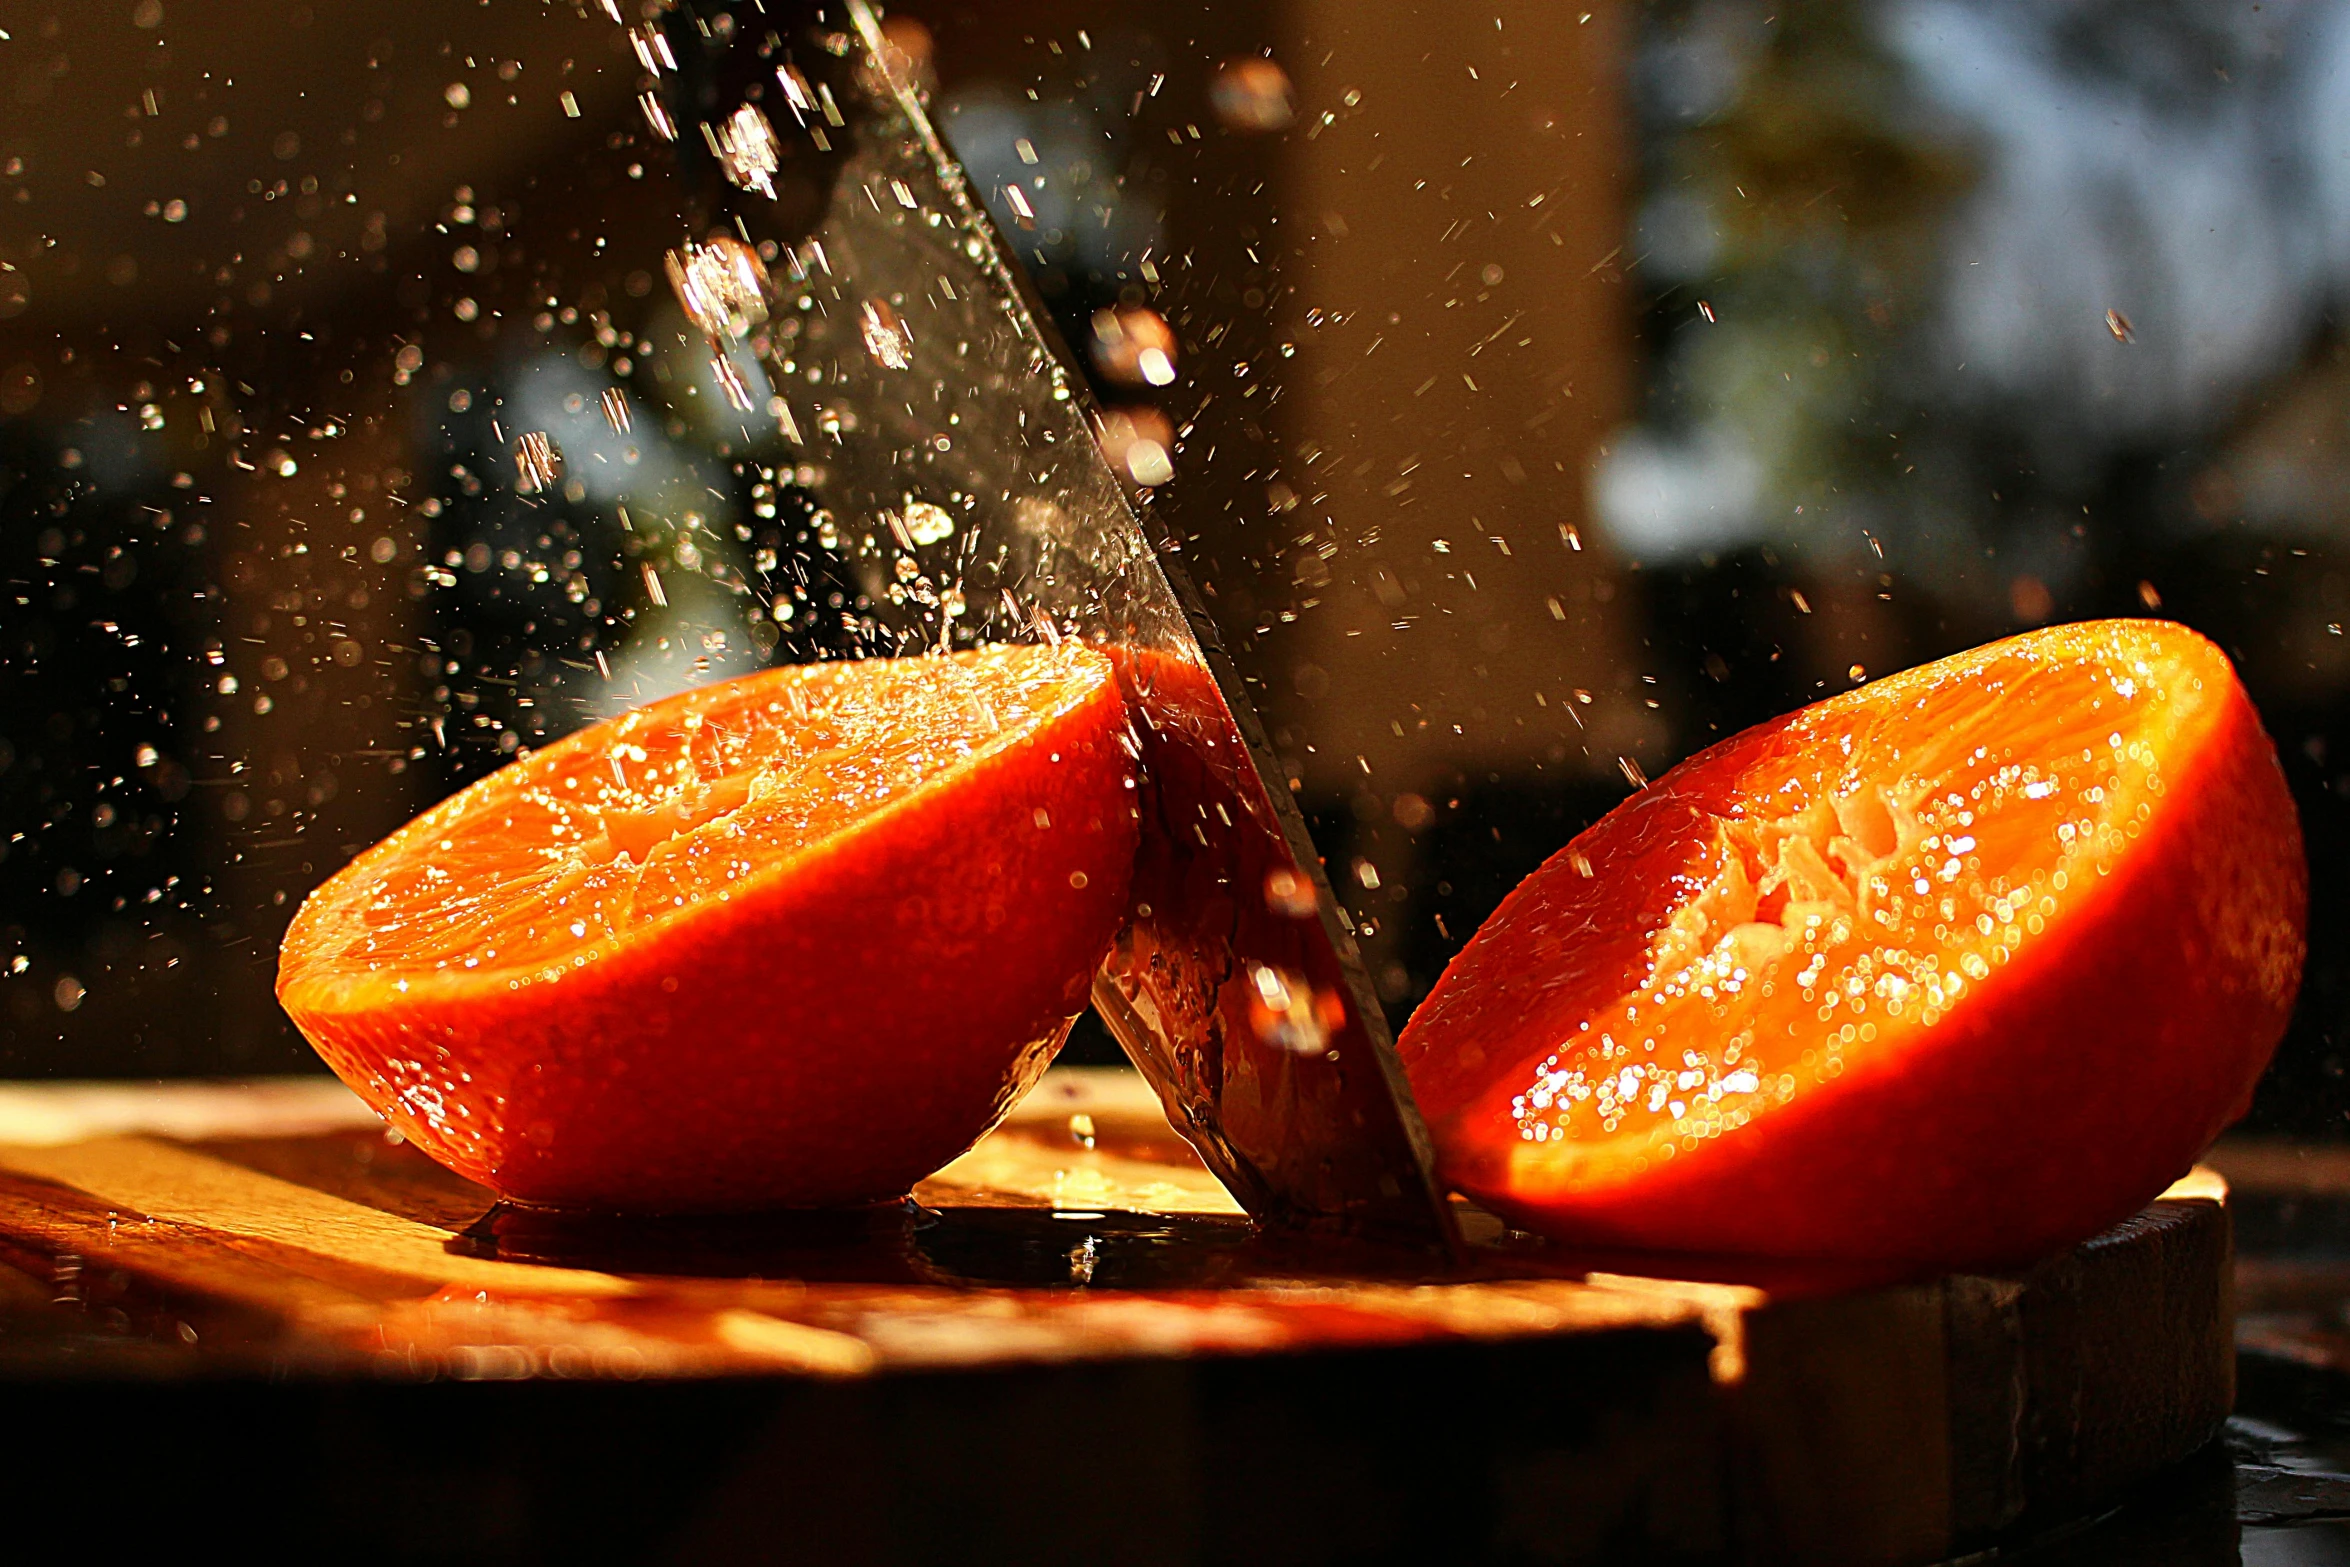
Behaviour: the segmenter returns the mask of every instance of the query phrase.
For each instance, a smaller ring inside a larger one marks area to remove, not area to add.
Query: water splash
[[[951,516],[944,508],[928,501],[913,501],[906,506],[904,513],[905,530],[910,543],[915,546],[927,546],[943,542],[953,533],[955,524]]]
[[[1288,918],[1299,919],[1311,918],[1317,910],[1318,900],[1308,878],[1288,866],[1279,866],[1268,872],[1265,878],[1263,891],[1266,907],[1272,912]]]
[[[732,235],[720,234],[701,244],[690,243],[668,253],[664,265],[673,289],[690,320],[711,340],[741,341],[768,318],[771,283],[764,265],[752,247]]]
[[[887,301],[873,297],[863,302],[860,308],[860,331],[865,346],[875,362],[890,370],[905,370],[911,367],[913,343],[911,330]]]
[[[772,126],[757,105],[745,103],[715,131],[705,125],[705,132],[727,178],[740,188],[754,190],[770,199],[775,199],[774,177],[780,165],[780,147]]]
[[[1250,991],[1248,1013],[1251,1029],[1266,1043],[1299,1056],[1316,1057],[1327,1054],[1331,1035],[1346,1022],[1343,1004],[1335,994],[1319,992],[1302,976],[1268,964],[1251,963],[1248,968]]]
[[[562,470],[561,456],[549,435],[546,431],[529,431],[520,436],[515,446],[515,460],[518,472],[517,490],[523,494],[553,492]]]

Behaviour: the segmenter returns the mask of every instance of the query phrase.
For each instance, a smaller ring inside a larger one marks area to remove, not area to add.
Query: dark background
[[[1173,479],[1150,487],[1247,670],[1398,1022],[1507,887],[1633,786],[1716,737],[1851,683],[2036,623],[2160,611],[2204,630],[2237,657],[2293,779],[2313,866],[2311,966],[2298,1016],[2253,1113],[2258,1127],[2329,1139],[2343,1132],[2345,689],[2350,386],[2336,315],[2350,248],[2350,7],[1957,4],[1360,5],[928,1],[893,8],[895,35],[934,77],[934,108],[1123,432],[1171,451]],[[691,220],[691,192],[633,104],[645,70],[601,5],[0,3],[0,1069],[21,1076],[243,1074],[312,1064],[268,996],[277,934],[308,887],[428,801],[613,705],[611,669],[677,681],[826,650],[815,632],[742,607],[854,590],[685,389],[661,258]],[[632,476],[523,497],[506,453],[516,423],[616,383],[645,411]],[[1152,385],[1095,327],[1114,310],[1171,339],[1174,380]],[[707,6],[626,13],[671,30],[732,14]],[[1003,205],[1010,180],[1036,182],[1034,229]],[[673,590],[657,615],[640,568],[657,560]]]

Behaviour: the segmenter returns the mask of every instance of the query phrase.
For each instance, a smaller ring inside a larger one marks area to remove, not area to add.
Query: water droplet
[[[668,253],[664,266],[673,288],[688,317],[708,338],[740,340],[768,317],[769,277],[755,250],[737,238],[721,233],[705,244],[691,244]]]
[[[1250,988],[1248,1011],[1251,1028],[1263,1042],[1300,1056],[1318,1057],[1328,1053],[1330,1034],[1344,1022],[1344,1005],[1336,995],[1317,991],[1301,976],[1266,964],[1251,963],[1248,974]]]
[[[805,439],[785,399],[780,394],[769,397],[768,412],[777,423],[779,430],[786,439],[797,445],[805,445]]]
[[[1100,439],[1103,452],[1114,468],[1124,471],[1136,484],[1149,487],[1165,483],[1173,477],[1171,449],[1176,437],[1166,415],[1153,408],[1136,408],[1108,413],[1101,422]]]
[[[667,37],[660,27],[647,23],[628,28],[628,39],[643,69],[648,73],[657,75],[664,71],[675,72],[679,66]]]
[[[650,128],[656,136],[665,141],[674,141],[676,137],[675,125],[666,108],[656,93],[649,90],[639,94],[639,106]]]
[[[721,354],[713,357],[712,364],[713,375],[730,405],[738,411],[747,412],[753,407],[753,399],[741,370],[728,355]]]
[[[780,153],[778,141],[770,123],[756,104],[744,104],[710,136],[726,176],[741,189],[755,190],[771,199],[775,196],[773,177],[779,166]]]
[[[1294,91],[1287,73],[1273,60],[1252,56],[1229,61],[1219,68],[1210,85],[1210,102],[1219,121],[1230,129],[1247,132],[1273,132],[1287,127],[1295,117]]]
[[[886,301],[874,297],[863,302],[860,311],[861,334],[866,347],[876,362],[890,370],[905,370],[911,366],[913,341],[911,331]]]
[[[1161,315],[1143,306],[1098,310],[1093,317],[1092,355],[1098,367],[1112,380],[1159,387],[1171,384],[1176,376],[1177,343],[1173,331]]]
[[[1319,904],[1309,880],[1295,869],[1283,865],[1268,872],[1264,882],[1263,893],[1266,906],[1270,911],[1286,917],[1301,919],[1313,917]]]
[[[532,431],[522,434],[516,444],[515,457],[518,473],[517,489],[524,494],[552,492],[561,473],[561,457],[546,431]]]
[[[942,542],[952,534],[955,525],[951,515],[941,507],[927,501],[913,501],[905,507],[904,521],[907,534],[914,545],[925,546]]]
[[[1170,457],[1165,447],[1157,442],[1145,439],[1138,441],[1127,451],[1127,465],[1129,473],[1137,484],[1147,487],[1153,487],[1168,482],[1174,474]]]

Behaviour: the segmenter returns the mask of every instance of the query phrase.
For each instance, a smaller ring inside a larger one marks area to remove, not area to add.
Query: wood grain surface
[[[815,1484],[826,1462],[907,1463],[985,1387],[1004,1415],[1001,1462],[1065,1463],[1073,1440],[1092,1466],[1156,1477],[1155,1502],[1194,1520],[1170,1560],[1251,1559],[1282,1537],[1272,1505],[1210,1481],[1231,1454],[1276,1450],[1285,1490],[1444,1528],[1449,1505],[1496,1559],[1925,1562],[2098,1506],[2207,1441],[2232,1404],[2226,1187],[2200,1171],[2125,1226],[2019,1276],[1914,1281],[1838,1270],[1563,1254],[1464,1208],[1471,1263],[1444,1274],[1422,1256],[1261,1239],[1128,1072],[1058,1069],[996,1134],[919,1189],[918,1204],[852,1215],[624,1222],[513,1211],[419,1157],[333,1082],[0,1087],[0,1376],[33,1387],[439,1387],[453,1400],[474,1384],[586,1385],[645,1400],[651,1386],[758,1384],[788,1405],[856,1410],[859,1436],[820,1456],[795,1416],[765,1486],[704,1496],[697,1538],[714,1549],[795,1475],[802,1508],[866,1506],[875,1478]],[[1041,1389],[1152,1416],[1075,1435],[1023,1404]],[[989,1559],[975,1534],[933,1559],[914,1535],[855,1536],[852,1553],[874,1560]],[[1348,1560],[1349,1523],[1284,1544],[1283,1561]]]

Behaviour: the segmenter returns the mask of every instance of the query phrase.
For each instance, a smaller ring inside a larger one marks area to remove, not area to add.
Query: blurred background
[[[902,0],[888,31],[1105,410],[1104,448],[1198,579],[1258,703],[1397,1024],[1513,883],[1649,777],[1737,728],[1895,669],[2054,620],[2157,613],[2199,627],[2235,657],[2284,756],[2312,859],[2311,959],[2297,1017],[2235,1148],[2243,1390],[2234,1511],[2197,1493],[2121,1548],[2043,1560],[2350,1562],[2350,1537],[2276,1526],[2349,1516],[2350,1108],[2343,1041],[2350,957],[2350,0],[1149,0]],[[873,648],[887,586],[850,536],[806,501],[756,351],[719,370],[664,273],[669,250],[710,233],[711,160],[755,184],[761,150],[678,119],[673,103],[722,111],[714,66],[783,24],[755,0],[0,0],[0,1076],[151,1077],[316,1070],[270,996],[278,935],[309,888],[417,810],[523,751],[642,699],[772,662]],[[788,157],[767,178],[782,226],[812,221],[827,191]],[[1116,1059],[1097,1027],[1071,1058]]]
[[[2160,612],[2204,629],[2236,657],[2286,758],[2314,859],[2313,959],[2298,1018],[2253,1114],[2256,1128],[2327,1140],[2350,1131],[2341,1046],[2350,592],[2350,375],[2337,316],[2350,268],[2350,5],[1983,0],[1209,4],[1202,0],[916,1],[891,10],[890,31],[1106,409],[1109,453],[1189,560],[1248,676],[1397,1022],[1513,882],[1646,778],[1737,727],[1896,668],[2055,619]],[[685,682],[860,646],[860,572],[793,491],[788,449],[735,416],[662,271],[694,220],[694,162],[725,150],[640,97],[765,22],[757,5],[445,0],[319,7],[294,0],[0,0],[0,1071],[25,1076],[240,1074],[312,1065],[269,996],[277,935],[308,888],[412,812],[529,746]],[[516,462],[526,432],[552,436],[561,471]],[[776,199],[813,208],[824,193],[787,177]]]

